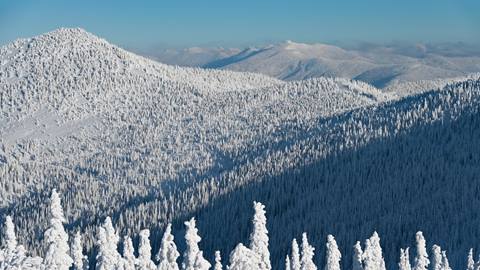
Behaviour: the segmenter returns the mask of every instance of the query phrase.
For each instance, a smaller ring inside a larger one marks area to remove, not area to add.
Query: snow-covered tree
[[[446,251],[442,251],[442,257],[441,270],[451,270],[451,268],[449,264],[448,257],[447,259]]]
[[[136,262],[136,258],[134,254],[134,249],[132,240],[129,235],[125,236],[124,235],[123,244],[123,264],[124,270],[135,270]]]
[[[222,270],[223,268],[221,260],[221,255],[220,251],[215,251],[215,263],[214,270]]]
[[[156,260],[159,262],[158,266],[158,270],[178,270],[177,260],[180,254],[177,249],[177,247],[174,241],[174,237],[171,232],[171,224],[168,224],[162,238],[160,248],[156,256]]]
[[[426,242],[422,232],[420,231],[416,233],[416,244],[417,254],[415,258],[414,269],[412,270],[428,270],[428,267],[430,263],[430,260],[428,259],[428,255],[426,247]]]
[[[352,270],[363,270],[363,251],[361,245],[359,241],[358,240],[354,246],[354,251],[352,259]]]
[[[251,250],[240,243],[235,248],[230,255],[230,263],[227,269],[230,270],[260,270],[259,265],[261,264],[259,263],[260,257]]]
[[[291,265],[291,269],[294,270],[300,270],[301,268],[300,257],[300,253],[298,244],[296,239],[294,238],[292,241]]]
[[[139,253],[138,260],[137,259],[138,264],[137,265],[139,270],[156,270],[157,268],[155,264],[151,259],[151,247],[149,237],[151,232],[147,229],[143,229],[145,230],[140,231],[140,240],[138,252]]]
[[[326,259],[325,270],[340,270],[341,253],[340,252],[338,248],[338,246],[335,239],[332,235],[328,235],[327,237],[326,250]]]
[[[63,223],[66,221],[63,212],[59,195],[54,188],[51,195],[50,204],[50,213],[51,215],[49,228],[45,231],[45,241],[47,242],[48,248],[44,258],[44,262],[46,269],[57,270],[68,270],[72,266],[73,260],[70,256],[69,253],[68,234],[64,231]]]
[[[291,264],[290,260],[289,255],[286,255],[285,262],[285,270],[291,270]]]
[[[467,262],[467,270],[474,270],[475,268],[475,262],[473,254],[473,248],[470,248],[468,255]]]
[[[308,234],[304,233],[302,235],[302,242],[301,247],[302,245],[301,258],[301,270],[317,270],[317,268],[313,261],[314,254],[315,248],[309,244],[308,240],[307,235]]]
[[[432,266],[432,270],[440,270],[442,267],[442,254],[441,247],[437,245],[433,245],[432,248],[432,258],[431,262]]]
[[[260,259],[259,264],[260,262],[259,269],[262,270],[271,270],[270,254],[269,249],[269,241],[268,232],[266,224],[267,222],[266,217],[265,206],[258,202],[254,202],[254,207],[255,213],[252,221],[253,223],[253,230],[250,236],[250,250],[257,254]]]
[[[409,248],[403,249],[404,248],[400,249],[400,260],[398,264],[399,270],[411,270],[411,266],[409,258]]]
[[[117,249],[119,239],[118,235],[113,227],[110,217],[107,217],[103,225],[98,229],[97,238],[97,242],[98,250],[96,264],[96,270],[102,270],[119,269],[123,263],[123,261]]]
[[[182,270],[207,270],[212,266],[203,256],[203,252],[199,248],[198,244],[201,240],[201,238],[198,234],[198,230],[196,227],[196,222],[194,217],[191,220],[184,223],[186,227],[185,240],[186,240],[187,248],[184,254],[184,259],[182,265]]]
[[[380,243],[380,238],[377,232],[374,232],[370,238],[366,240],[365,246],[364,257],[364,270],[386,270],[382,249]]]
[[[73,260],[73,265],[75,270],[87,270],[88,268],[88,260],[87,256],[83,254],[83,249],[81,236],[80,232],[77,232],[74,237],[71,246],[71,256]]]

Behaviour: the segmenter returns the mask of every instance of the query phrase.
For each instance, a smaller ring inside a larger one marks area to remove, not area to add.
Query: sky
[[[118,45],[128,48],[146,49],[157,46],[170,47],[211,46],[241,46],[288,40],[311,43],[363,42],[386,43],[398,41],[415,43],[462,42],[473,44],[480,44],[480,0],[297,0],[293,1],[275,0],[154,0],[150,1],[96,0],[0,0],[0,45],[22,37],[29,37],[47,32],[60,27],[81,27]]]

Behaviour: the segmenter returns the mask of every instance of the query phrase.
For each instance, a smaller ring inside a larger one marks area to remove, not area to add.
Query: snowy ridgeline
[[[366,84],[350,80],[321,78],[287,83],[256,74],[172,67],[152,62],[124,51],[81,30],[62,29],[46,35],[14,43],[0,49],[0,190],[1,216],[14,215],[20,242],[34,254],[46,258],[47,248],[42,241],[49,223],[45,198],[55,188],[61,193],[69,232],[82,231],[83,248],[93,263],[98,227],[106,216],[110,216],[120,234],[136,236],[145,228],[151,229],[151,244],[154,251],[161,247],[161,234],[170,222],[177,240],[182,234],[182,220],[195,215],[204,238],[202,247],[209,256],[217,249],[226,254],[235,249],[235,243],[247,241],[250,202],[263,201],[269,210],[270,251],[273,268],[279,269],[289,244],[284,238],[292,239],[305,231],[316,236],[309,240],[321,251],[326,233],[334,233],[344,257],[351,257],[351,244],[377,230],[382,234],[386,266],[395,268],[399,247],[406,245],[416,230],[421,229],[448,250],[451,264],[460,269],[468,247],[479,248],[473,239],[480,239],[478,210],[480,205],[476,191],[480,189],[480,151],[478,141],[480,134],[480,82],[478,77],[447,85],[444,89],[398,100]],[[324,256],[315,256],[316,265],[323,265]],[[347,269],[352,260],[342,260]],[[444,86],[442,81],[427,85]]]
[[[224,268],[220,252],[216,251],[213,266],[205,257],[198,243],[203,239],[199,236],[195,218],[185,222],[185,240],[187,245],[182,259],[175,243],[170,223],[166,228],[162,238],[160,247],[153,261],[150,240],[150,231],[146,229],[140,231],[138,247],[136,253],[131,236],[125,235],[121,246],[122,252],[118,251],[120,238],[112,223],[111,218],[107,217],[102,225],[97,229],[96,244],[97,250],[94,262],[89,262],[88,257],[84,255],[81,235],[78,231],[73,237],[69,236],[62,225],[66,222],[58,193],[53,189],[50,201],[50,220],[48,229],[44,232],[44,241],[47,246],[47,251],[44,257],[30,256],[22,245],[17,242],[14,225],[11,217],[7,216],[5,220],[3,240],[5,246],[0,251],[0,269],[5,270],[81,270],[89,269],[90,265],[97,270],[205,270],[211,269],[220,270]],[[269,240],[265,207],[262,203],[254,202],[254,216],[252,220],[252,231],[250,235],[248,248],[240,242],[230,254],[228,266],[224,269],[234,270],[272,270],[269,248]],[[386,270],[386,266],[383,256],[379,235],[375,231],[372,236],[365,241],[364,249],[358,241],[353,247],[352,270]],[[425,239],[422,232],[416,232],[416,253],[413,270],[451,270],[446,253],[439,245],[433,245],[430,259],[427,251]],[[318,270],[313,260],[315,248],[308,241],[307,234],[303,233],[300,247],[294,238],[292,242],[290,253],[285,256],[284,270]],[[342,257],[335,239],[331,234],[327,238],[324,270],[340,270]],[[400,249],[399,270],[411,270],[412,268],[408,247]],[[467,270],[477,270],[480,264],[474,262],[472,249],[470,249],[467,262]]]

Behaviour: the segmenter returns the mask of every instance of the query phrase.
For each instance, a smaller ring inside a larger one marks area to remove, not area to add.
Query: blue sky
[[[298,0],[292,1],[274,0],[169,0],[143,1],[101,0],[61,0],[0,0],[0,45],[20,37],[29,37],[61,27],[81,27],[114,43],[129,48],[147,48],[155,46],[190,46],[199,45],[240,46],[280,41],[288,39],[303,42],[361,42],[388,43],[394,41],[417,42],[462,42],[480,44],[480,0]]]

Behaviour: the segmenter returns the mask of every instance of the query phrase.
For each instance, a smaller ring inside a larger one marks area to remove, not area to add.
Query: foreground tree
[[[386,270],[382,249],[380,243],[380,238],[377,232],[374,232],[370,238],[366,240],[365,249],[363,256],[364,268],[366,270]]]
[[[124,270],[135,270],[136,262],[137,260],[134,254],[134,249],[132,239],[128,236],[124,236],[123,243],[123,264]]]
[[[411,270],[411,267],[409,259],[409,248],[404,249],[400,249],[400,260],[398,266],[399,266],[399,270]]]
[[[260,260],[259,263],[259,270],[271,270],[270,254],[268,241],[269,243],[268,231],[266,225],[266,217],[265,206],[258,202],[254,202],[254,207],[255,213],[253,219],[253,230],[250,236],[250,248],[253,252],[257,254]]]
[[[71,247],[71,254],[73,261],[73,265],[75,270],[87,270],[88,268],[88,261],[87,257],[83,253],[82,241],[81,237],[80,232],[77,232],[74,237]]]
[[[363,270],[363,251],[361,245],[359,241],[358,240],[354,246],[354,252],[352,260],[352,270]]]
[[[317,270],[317,268],[313,261],[314,254],[315,248],[309,244],[308,240],[307,235],[308,234],[304,233],[302,235],[302,249],[301,256],[302,254],[301,261],[301,270]]]
[[[239,243],[230,255],[230,264],[227,269],[230,270],[260,270],[259,265],[261,265],[259,261],[260,261],[260,257],[250,249]]]
[[[422,232],[420,230],[416,235],[416,242],[417,254],[415,258],[415,261],[414,270],[428,270],[428,267],[430,263],[430,261],[428,258],[428,254],[426,248],[426,242]]]
[[[298,244],[296,239],[294,238],[292,241],[292,245],[291,264],[291,269],[294,270],[300,270],[301,268],[300,257],[300,253]]]
[[[97,238],[98,253],[97,254],[96,269],[99,270],[122,269],[123,265],[123,261],[117,249],[119,239],[118,235],[113,227],[110,217],[107,217],[103,225],[98,229]]]
[[[138,254],[139,252],[138,261],[138,269],[143,270],[154,270],[157,268],[155,264],[151,259],[151,247],[149,237],[151,232],[147,229],[143,229],[145,230],[140,231],[140,240]]]
[[[340,252],[337,244],[334,237],[332,235],[328,235],[327,237],[326,252],[326,259],[325,270],[340,270],[341,253]]]
[[[174,237],[171,232],[171,224],[168,224],[165,231],[161,241],[161,245],[159,250],[156,256],[156,259],[159,263],[158,270],[179,270],[177,260],[180,254],[179,253],[176,245],[174,241]]]
[[[214,270],[222,270],[223,268],[221,260],[221,255],[220,251],[215,251],[215,263]]]
[[[62,210],[60,198],[55,189],[52,192],[50,203],[50,212],[51,216],[49,228],[45,231],[45,237],[48,247],[44,260],[45,269],[58,270],[68,270],[72,266],[73,260],[69,255],[68,234],[64,231],[63,223],[66,221]]]
[[[203,256],[203,252],[199,248],[198,244],[201,240],[201,238],[198,234],[198,230],[196,227],[196,222],[193,217],[191,220],[184,223],[186,227],[185,240],[186,240],[187,248],[184,254],[184,260],[182,264],[182,270],[206,270],[210,269],[211,265]]]

